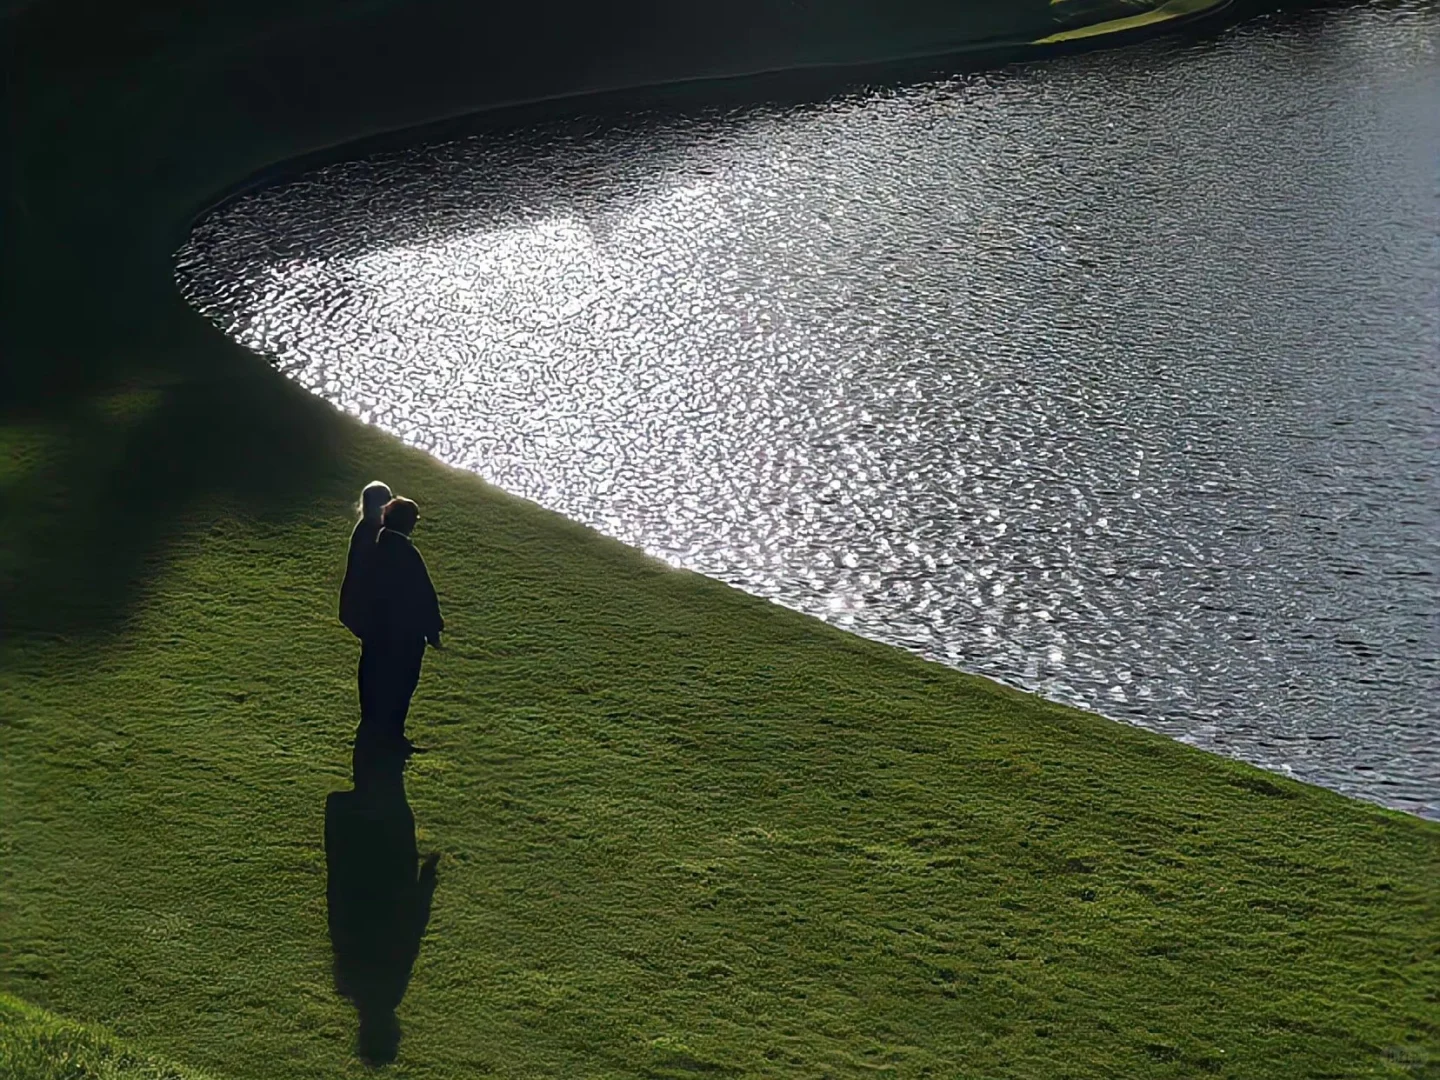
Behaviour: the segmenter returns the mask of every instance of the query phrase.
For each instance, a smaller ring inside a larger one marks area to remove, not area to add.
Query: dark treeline
[[[912,57],[971,54],[978,63],[1004,55],[1010,46],[1079,25],[1150,9],[1154,0],[727,0],[721,4],[668,0],[542,0],[509,4],[432,0],[219,0],[199,6],[179,0],[10,0],[0,24],[0,64],[10,105],[0,261],[0,344],[9,355],[33,348],[49,355],[47,362],[0,369],[0,398],[19,402],[43,394],[45,385],[86,380],[100,341],[148,329],[151,304],[174,302],[169,262],[194,217],[245,180],[289,160],[388,132],[550,99],[825,65],[847,72]],[[104,305],[87,320],[56,319],[54,298],[92,292]],[[823,92],[809,75],[784,76],[805,86],[751,88],[761,94]]]
[[[50,44],[49,63],[95,70],[117,56],[132,60],[193,40],[208,47],[218,34],[249,50],[262,38],[304,44],[320,68],[337,69],[331,53],[388,61],[390,78],[450,64],[455,81],[473,79],[478,62],[530,86],[536,75],[605,71],[637,81],[701,76],[807,63],[851,63],[881,60],[905,53],[964,49],[995,42],[1029,40],[1063,29],[1154,8],[1158,0],[844,0],[727,0],[723,3],[683,3],[672,0],[549,0],[529,3],[465,3],[454,0],[330,0],[219,2],[207,5],[205,19],[195,19],[193,5],[176,0],[135,0],[129,3],[82,0],[11,0],[12,21],[32,49]],[[556,78],[554,93],[569,79]]]

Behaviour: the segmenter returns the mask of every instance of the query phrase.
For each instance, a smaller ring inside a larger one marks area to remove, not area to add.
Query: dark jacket
[[[339,602],[339,620],[357,637],[364,640],[369,632],[368,620],[371,607],[369,573],[376,547],[376,540],[381,527],[379,523],[362,518],[355,526],[350,541],[345,575],[341,586]]]
[[[383,528],[378,536],[370,569],[372,604],[369,619],[377,638],[399,645],[418,645],[422,650],[425,639],[433,639],[444,627],[436,593],[421,555],[406,534]]]

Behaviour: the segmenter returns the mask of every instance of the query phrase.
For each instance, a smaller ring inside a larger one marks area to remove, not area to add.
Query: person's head
[[[382,522],[384,527],[408,536],[412,531],[419,517],[418,505],[412,500],[402,497],[395,497],[386,503],[383,509]]]
[[[378,481],[373,481],[365,486],[362,491],[360,500],[357,508],[362,518],[369,521],[376,522],[381,520],[383,509],[392,499],[392,493],[388,486]]]

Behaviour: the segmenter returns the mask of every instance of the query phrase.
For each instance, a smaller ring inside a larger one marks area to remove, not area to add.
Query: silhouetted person
[[[395,1060],[401,1035],[396,1011],[405,993],[429,918],[436,881],[437,854],[419,862],[413,814],[406,799],[403,774],[407,751],[371,727],[362,726],[355,743],[354,791],[332,793],[326,800],[325,838],[329,930],[334,954],[335,990],[354,1004],[359,1017],[358,1053],[368,1063],[383,1064]]]
[[[374,682],[374,720],[394,738],[404,741],[404,728],[410,702],[417,686],[427,642],[438,649],[443,623],[436,594],[423,559],[409,537],[419,517],[418,506],[407,498],[393,498],[382,511],[383,527],[378,535],[370,575],[372,590],[371,628],[365,640],[367,650],[374,648],[374,662],[366,679]]]
[[[373,670],[376,660],[376,648],[366,644],[373,628],[374,603],[371,570],[376,550],[376,541],[382,526],[383,509],[393,496],[387,485],[375,480],[363,488],[358,508],[360,516],[351,534],[345,574],[339,597],[339,619],[361,642],[362,649],[357,676],[362,723],[372,719],[375,711]]]

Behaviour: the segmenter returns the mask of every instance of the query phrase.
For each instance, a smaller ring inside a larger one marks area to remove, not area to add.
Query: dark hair
[[[382,514],[382,522],[384,527],[407,535],[411,533],[419,516],[418,504],[408,498],[397,497],[390,500],[384,507]]]

